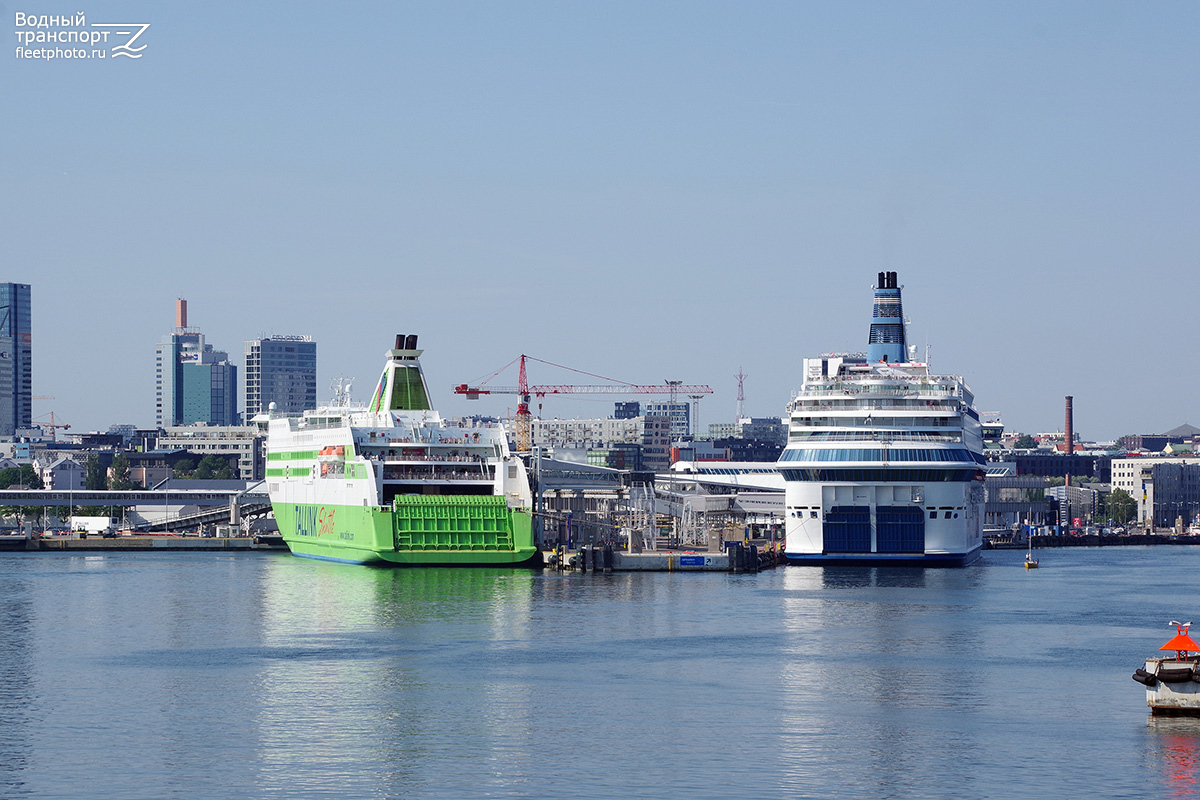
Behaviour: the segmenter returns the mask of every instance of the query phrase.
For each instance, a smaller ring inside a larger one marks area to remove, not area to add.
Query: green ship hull
[[[395,497],[391,507],[273,503],[280,532],[294,556],[357,564],[428,566],[537,566],[540,555],[534,541],[531,513],[508,508],[504,496],[469,496],[412,495]]]

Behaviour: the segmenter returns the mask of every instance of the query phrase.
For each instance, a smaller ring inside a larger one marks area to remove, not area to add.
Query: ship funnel
[[[886,361],[894,364],[907,362],[908,358],[908,350],[904,336],[904,309],[900,302],[900,289],[896,281],[896,272],[880,272],[879,283],[875,290],[875,307],[871,315],[871,336],[867,343],[867,361]]]
[[[368,407],[368,411],[423,411],[432,410],[428,397],[428,390],[423,371],[419,362],[420,351],[416,350],[418,335],[396,334],[395,348],[386,354],[388,360]]]

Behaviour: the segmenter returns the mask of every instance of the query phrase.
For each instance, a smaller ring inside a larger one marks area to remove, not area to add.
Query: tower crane
[[[480,395],[497,394],[513,394],[518,395],[514,435],[517,451],[528,452],[532,445],[530,401],[533,396],[541,397],[564,394],[640,394],[669,395],[673,400],[677,395],[700,396],[714,393],[708,385],[686,385],[679,381],[667,381],[663,384],[634,384],[589,373],[522,354],[475,384],[461,384],[453,388],[454,394],[465,395],[468,400],[478,400]],[[610,383],[585,385],[573,384],[528,384],[526,365],[527,360],[534,361],[603,380]],[[492,386],[487,383],[519,360],[518,382],[517,386]]]
[[[47,415],[51,418],[49,423],[33,421],[44,430],[49,428],[52,443],[56,443],[56,432],[59,428],[66,430],[70,428],[71,424],[55,423],[55,413],[52,411]]]

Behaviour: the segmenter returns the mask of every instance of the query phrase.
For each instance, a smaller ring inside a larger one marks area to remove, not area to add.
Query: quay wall
[[[287,547],[258,541],[251,537],[218,538],[145,536],[131,536],[111,538],[71,538],[13,539],[0,549],[11,550],[54,552],[64,551],[87,552],[103,551],[108,552],[161,550],[182,551],[204,551],[273,552],[286,551]]]

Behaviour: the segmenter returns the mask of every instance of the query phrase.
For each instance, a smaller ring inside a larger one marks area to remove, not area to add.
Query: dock
[[[732,543],[722,551],[665,549],[630,553],[610,546],[586,546],[574,551],[561,548],[543,553],[547,569],[563,571],[591,572],[708,572],[753,573],[772,568],[783,562],[782,552],[752,544]]]
[[[138,552],[167,550],[174,551],[287,552],[287,546],[277,537],[189,537],[154,535],[132,535],[107,538],[95,536],[80,538],[61,536],[38,538],[27,538],[20,536],[0,536],[0,550],[6,551],[45,552],[117,552],[134,551]]]

